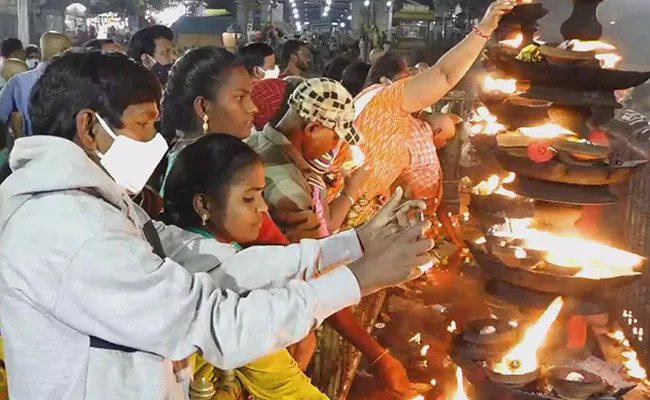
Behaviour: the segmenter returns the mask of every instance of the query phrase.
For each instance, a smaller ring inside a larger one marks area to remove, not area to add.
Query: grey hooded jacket
[[[9,161],[14,173],[0,185],[0,326],[4,342],[11,400],[68,399],[186,399],[188,382],[174,373],[169,360],[183,360],[199,349],[210,363],[222,369],[236,368],[297,341],[331,314],[360,300],[359,284],[349,269],[341,265],[314,279],[322,269],[359,259],[362,250],[353,230],[320,241],[308,240],[292,246],[253,247],[238,253],[230,246],[158,222],[154,225],[167,258],[159,258],[145,239],[142,228],[149,218],[74,142],[55,137],[35,136],[17,140]]]

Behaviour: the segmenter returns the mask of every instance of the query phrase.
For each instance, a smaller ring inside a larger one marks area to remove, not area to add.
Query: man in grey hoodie
[[[0,186],[0,319],[9,379],[10,397],[15,400],[62,399],[187,399],[188,373],[175,366],[197,351],[218,368],[235,368],[298,341],[330,314],[359,301],[360,297],[416,276],[415,268],[430,259],[424,254],[433,244],[420,236],[429,223],[418,223],[406,228],[393,222],[414,204],[398,208],[401,192],[367,225],[321,240],[308,240],[288,247],[253,247],[240,252],[228,245],[152,221],[128,196],[139,191],[167,149],[154,129],[160,92],[156,77],[121,54],[102,54],[98,52],[69,52],[52,61],[31,97],[31,115],[35,136],[18,139],[9,159],[12,172]]]

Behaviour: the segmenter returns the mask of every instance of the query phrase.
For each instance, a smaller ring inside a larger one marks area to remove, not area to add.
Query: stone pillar
[[[247,39],[247,34],[246,30],[247,28],[248,18],[247,1],[245,0],[235,0],[236,10],[236,19],[240,26],[242,30],[242,37]]]
[[[17,37],[21,40],[25,46],[30,43],[29,8],[29,0],[17,0]]]
[[[262,28],[263,28],[270,24],[271,22],[271,13],[270,8],[271,4],[269,0],[261,0],[260,3],[260,16]]]
[[[388,25],[388,8],[386,5],[386,0],[376,0],[374,6],[374,14],[375,18],[374,23],[377,27],[380,32],[387,31]]]
[[[351,5],[351,9],[350,14],[352,17],[351,24],[351,28],[353,32],[359,34],[367,23],[367,16],[368,8],[364,7],[364,0],[352,0]]]

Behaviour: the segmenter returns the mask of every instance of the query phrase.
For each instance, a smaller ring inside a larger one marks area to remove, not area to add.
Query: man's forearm
[[[348,307],[334,314],[325,321],[340,334],[342,338],[354,346],[370,362],[372,362],[383,353],[385,349],[375,340],[361,324],[352,311],[352,309]]]

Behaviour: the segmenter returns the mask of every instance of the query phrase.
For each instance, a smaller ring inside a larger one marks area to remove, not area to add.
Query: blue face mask
[[[162,86],[165,86],[167,82],[172,64],[164,65],[162,65],[158,63],[155,63],[151,69]]]

